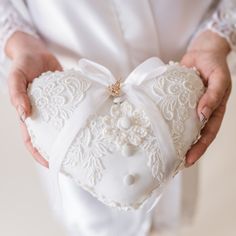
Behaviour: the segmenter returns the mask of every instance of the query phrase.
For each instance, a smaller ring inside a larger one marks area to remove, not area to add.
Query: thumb
[[[30,115],[31,111],[31,106],[30,101],[27,94],[27,88],[28,84],[27,79],[25,75],[21,70],[17,69],[13,69],[10,73],[8,82],[8,86],[10,98],[12,104],[15,108],[21,120],[23,121]]]
[[[181,58],[180,64],[185,66],[188,67],[193,67],[195,64],[195,59],[191,54],[189,55],[190,54],[185,54],[182,59]]]
[[[228,84],[228,80],[226,79],[227,75],[224,73],[216,72],[212,72],[208,80],[208,85],[205,93],[200,100],[198,104],[198,114],[202,122],[206,122],[210,117],[213,112],[220,104],[224,96],[229,85]]]

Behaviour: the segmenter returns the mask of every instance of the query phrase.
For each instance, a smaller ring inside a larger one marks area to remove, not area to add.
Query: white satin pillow
[[[196,113],[196,105],[204,90],[203,84],[196,70],[181,66],[177,63],[164,64],[159,58],[150,58],[140,65],[125,79],[118,82],[107,68],[85,59],[80,60],[78,70],[69,70],[61,72],[47,72],[35,79],[28,89],[28,93],[31,100],[33,111],[32,116],[26,119],[26,124],[33,144],[39,151],[45,159],[49,160],[50,171],[52,172],[54,184],[57,184],[57,173],[60,171],[70,176],[84,189],[88,191],[105,204],[126,210],[138,208],[153,197],[157,198],[162,193],[163,188],[176,173],[183,167],[185,154],[198,137],[202,125]]]

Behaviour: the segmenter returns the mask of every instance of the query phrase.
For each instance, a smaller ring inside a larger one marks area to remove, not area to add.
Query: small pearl
[[[200,75],[200,73],[196,67],[195,66],[191,68],[195,71],[195,73],[198,75]]]
[[[170,61],[169,60],[169,65],[179,65],[179,63],[178,62]]]
[[[135,149],[133,145],[129,144],[126,144],[122,146],[122,152],[123,156],[127,156],[125,157],[132,156],[134,153]]]
[[[135,180],[135,177],[132,175],[126,175],[123,180],[126,185],[130,185],[134,184]]]
[[[132,124],[130,119],[127,117],[122,117],[119,119],[119,123],[121,127],[125,129],[129,129],[130,128]]]

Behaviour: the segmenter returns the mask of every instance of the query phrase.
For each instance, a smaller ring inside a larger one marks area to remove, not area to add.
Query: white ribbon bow
[[[111,95],[107,87],[117,82],[117,81],[109,70],[102,66],[96,63],[86,59],[81,59],[79,62],[79,71],[91,80],[102,85],[102,89],[97,91],[97,93],[93,96],[97,96],[97,103],[92,107],[88,107],[82,103],[80,107],[77,108],[72,117],[64,126],[53,146],[50,154],[49,167],[52,177],[54,201],[56,205],[57,211],[62,205],[61,196],[59,187],[58,176],[64,159],[68,149],[77,133],[84,127],[86,120],[100,108],[107,100]],[[160,59],[156,58],[150,58],[136,68],[126,79],[120,83],[120,88],[126,97],[135,107],[142,108],[150,119],[155,134],[158,134],[158,139],[163,156],[176,154],[172,139],[169,133],[169,129],[162,116],[161,113],[155,104],[150,98],[141,88],[143,82],[161,75],[166,71],[166,67]],[[155,206],[159,199],[157,196],[153,200],[154,202],[148,211],[148,212]],[[85,99],[89,99],[88,95]]]

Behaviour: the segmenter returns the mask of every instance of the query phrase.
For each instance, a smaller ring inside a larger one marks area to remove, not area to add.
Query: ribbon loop
[[[159,76],[165,72],[166,70],[166,66],[159,58],[153,57],[145,61],[141,64],[135,69],[134,69],[122,84],[124,85],[129,84],[138,86],[140,85],[145,81],[146,81],[154,76]],[[94,62],[87,59],[81,59],[78,64],[79,69],[85,76],[94,81],[108,87],[109,85],[114,84],[117,82],[117,81],[110,71],[105,67],[99,64]]]
[[[166,67],[164,63],[158,58],[154,57],[148,59],[141,64],[135,69],[134,69],[126,79],[124,83],[125,84],[131,84],[136,85],[138,86],[142,84],[142,82],[146,81],[151,78],[152,78],[152,75],[158,76],[162,74],[166,71]]]
[[[116,82],[116,80],[110,71],[105,67],[99,64],[94,62],[87,59],[81,59],[80,61],[79,59],[78,66],[79,70],[87,77],[92,80],[105,86],[107,86]]]

